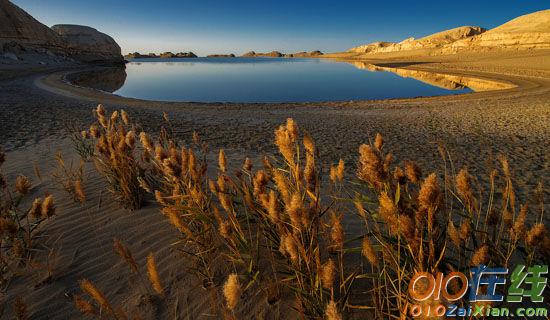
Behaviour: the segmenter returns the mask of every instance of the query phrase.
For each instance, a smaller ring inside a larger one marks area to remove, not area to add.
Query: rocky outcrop
[[[550,9],[521,16],[482,34],[469,38],[460,40],[442,48],[442,53],[451,53],[463,50],[481,50],[504,49],[550,49]]]
[[[66,45],[69,55],[81,61],[88,62],[99,62],[122,63],[123,59],[120,46],[116,43],[112,37],[98,31],[92,27],[77,25],[62,24],[53,26],[52,29],[62,38]]]
[[[38,21],[16,5],[7,0],[0,0],[0,52],[4,57],[8,57],[13,60],[25,60],[43,63],[44,61],[55,62],[64,62],[77,60],[84,62],[93,62],[122,63],[123,59],[118,44],[110,37],[90,27],[71,25],[60,25],[49,28]]]
[[[429,49],[440,48],[453,42],[480,34],[486,31],[486,30],[480,27],[466,26],[456,28],[454,29],[448,30],[427,36],[419,39],[409,38],[398,43],[386,42],[377,42],[353,48],[349,50],[350,52],[361,53],[382,53],[423,49]]]
[[[133,52],[135,53],[130,53],[124,56],[125,59],[129,59],[146,58],[157,58],[160,56],[158,56],[154,53],[150,53],[146,55],[144,55],[138,52]]]
[[[197,54],[196,56],[193,52],[180,52],[175,55],[176,58],[197,58]]]
[[[242,55],[242,57],[254,57],[256,56],[256,52],[254,51],[249,51]]]
[[[316,51],[306,52],[305,51],[294,53],[289,55],[285,55],[285,56],[294,57],[314,57],[323,55],[323,53],[321,51],[317,50]]]
[[[214,54],[210,55],[207,55],[207,58],[232,58],[236,57],[235,54]]]
[[[244,57],[284,57],[288,58],[299,57],[313,57],[322,55],[324,54],[320,51],[316,50],[317,51],[305,52],[306,51],[289,54],[284,54],[278,51],[274,51],[267,53],[256,53],[255,51],[251,51],[246,53],[241,56]]]
[[[55,32],[35,19],[19,7],[6,0],[0,0],[0,49],[7,45],[15,46],[15,44],[26,47],[31,47],[44,48],[58,50],[62,50],[63,44]]]
[[[256,53],[255,51],[251,51],[242,55],[242,57],[282,57],[285,55],[281,53],[282,52],[274,51],[267,53]]]
[[[414,50],[429,49],[426,54],[451,54],[463,50],[480,51],[510,49],[520,50],[525,49],[550,49],[550,9],[521,16],[488,31],[480,27],[465,26],[441,32],[419,39],[409,38],[399,43],[383,42],[377,42],[352,48],[347,52],[366,54],[397,52],[405,52]]]

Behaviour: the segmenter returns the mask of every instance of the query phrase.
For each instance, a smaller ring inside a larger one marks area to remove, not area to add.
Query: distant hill
[[[480,27],[472,26],[464,26],[444,31],[433,34],[419,39],[409,38],[398,43],[386,42],[377,42],[349,49],[350,52],[363,53],[378,53],[402,51],[421,49],[425,49],[438,48],[456,41],[462,39],[483,33],[487,30]]]
[[[518,17],[502,25],[488,31],[480,35],[458,41],[444,48],[443,52],[452,52],[464,49],[483,50],[501,48],[524,49],[545,49],[550,48],[550,10],[544,10]]]
[[[545,10],[521,16],[493,29],[487,31],[480,27],[465,26],[433,34],[429,36],[418,39],[410,38],[398,43],[386,42],[376,42],[349,49],[347,52],[369,54],[395,52],[405,52],[415,50],[430,49],[430,54],[440,54],[453,53],[462,50],[484,50],[507,49],[539,49],[550,48],[550,10]]]

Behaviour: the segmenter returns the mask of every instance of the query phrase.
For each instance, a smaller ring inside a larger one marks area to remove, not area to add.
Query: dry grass
[[[140,180],[144,178],[145,174],[145,170],[142,159],[138,157],[135,143],[136,137],[136,128],[129,125],[128,115],[122,110],[120,115],[118,111],[113,112],[109,117],[106,116],[104,107],[100,104],[95,111],[97,119],[97,123],[92,125],[88,130],[82,132],[82,136],[91,139],[95,144],[95,150],[91,156],[98,170],[105,178],[109,186],[109,190],[116,200],[124,207],[131,210],[139,209],[142,205],[144,200],[144,189],[140,187]],[[142,156],[146,159],[153,150],[146,149]]]
[[[77,168],[73,165],[72,161],[67,165],[61,152],[58,152],[55,157],[57,165],[56,169],[52,175],[54,182],[63,190],[72,196],[73,200],[82,204],[86,201],[86,197],[83,186],[84,174],[84,160],[81,160]]]
[[[40,225],[54,215],[56,211],[53,196],[47,195],[43,198],[36,198],[28,208],[23,208],[22,202],[28,195],[32,187],[30,180],[26,177],[21,175],[17,177],[15,183],[12,185],[8,182],[4,174],[0,170],[0,283],[2,286],[6,285],[11,277],[17,274],[23,267],[36,264],[32,261],[31,252],[35,246],[35,240],[37,231]],[[5,160],[5,155],[0,149],[0,168]],[[23,305],[21,301],[16,309],[21,310]]]
[[[95,139],[96,151],[93,157],[97,167],[109,183],[112,192],[121,203],[132,210],[140,207],[146,192],[153,194],[166,219],[182,234],[174,245],[185,254],[188,269],[205,288],[214,288],[223,299],[212,299],[221,315],[230,318],[246,317],[241,307],[242,295],[264,296],[266,305],[279,303],[293,309],[300,318],[339,319],[358,310],[371,312],[376,319],[404,318],[410,302],[407,291],[410,279],[416,271],[436,272],[467,271],[471,265],[510,266],[514,260],[529,264],[540,261],[549,249],[550,239],[542,222],[543,204],[538,216],[532,217],[527,205],[516,203],[511,169],[504,157],[500,158],[500,168],[491,172],[489,190],[483,190],[465,167],[455,172],[454,166],[444,148],[440,148],[444,170],[423,175],[421,168],[412,161],[395,164],[393,155],[385,150],[383,137],[377,134],[373,144],[360,146],[355,179],[342,160],[331,167],[327,178],[322,173],[314,140],[306,133],[302,134],[291,118],[274,132],[279,155],[265,159],[257,170],[248,158],[236,173],[229,173],[230,165],[223,150],[218,153],[217,173],[207,172],[206,147],[194,133],[192,146],[181,146],[165,128],[155,142],[144,132],[140,132],[138,148],[135,127],[130,124],[127,114],[114,112],[108,120],[101,105],[96,111],[99,125],[92,126],[86,134]],[[151,254],[147,259],[147,275],[156,294],[165,298],[170,291],[158,273],[154,259]],[[364,225],[362,234],[347,234],[341,222],[352,214]],[[115,241],[115,250],[136,274],[137,265],[126,247]],[[87,302],[75,297],[76,307],[89,314],[94,312]],[[111,313],[107,304],[94,298],[99,306]]]

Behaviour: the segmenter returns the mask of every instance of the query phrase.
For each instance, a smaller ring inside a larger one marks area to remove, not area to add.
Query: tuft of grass
[[[12,185],[0,170],[0,283],[3,284],[31,261],[31,253],[35,245],[35,241],[38,228],[46,221],[55,214],[56,210],[53,196],[47,195],[43,198],[36,198],[29,207],[24,208],[22,203],[28,196],[32,188],[32,184],[29,178],[20,174]],[[0,168],[6,159],[5,153],[0,150]]]
[[[106,112],[102,105],[98,105],[95,111],[97,123],[92,125],[88,130],[84,131],[82,135],[92,140],[95,146],[95,150],[91,156],[99,172],[103,175],[109,186],[109,190],[118,202],[125,208],[132,210],[139,209],[142,205],[144,200],[145,190],[141,187],[140,183],[144,178],[146,174],[146,168],[145,168],[135,144],[136,135],[135,128],[129,125],[129,119],[127,114],[120,116],[118,111],[114,111],[108,118]],[[146,148],[145,152],[153,152]]]

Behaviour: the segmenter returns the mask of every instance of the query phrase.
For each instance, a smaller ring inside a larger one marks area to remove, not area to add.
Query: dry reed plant
[[[360,154],[357,176],[365,184],[365,188],[356,190],[356,199],[364,199],[367,194],[379,201],[358,203],[357,215],[363,219],[366,230],[362,249],[363,255],[370,263],[374,276],[366,274],[359,277],[371,278],[372,284],[373,301],[377,318],[396,317],[405,318],[409,301],[407,289],[411,277],[416,271],[441,272],[461,271],[467,274],[470,266],[482,265],[510,267],[511,261],[522,261],[528,264],[541,257],[537,252],[544,243],[544,239],[549,239],[542,221],[542,215],[530,220],[535,222],[531,227],[527,226],[528,208],[515,203],[515,195],[509,166],[505,158],[501,158],[501,173],[496,170],[491,173],[489,191],[486,195],[465,167],[456,174],[439,174],[433,173],[423,176],[422,171],[414,162],[409,161],[402,167],[392,164],[393,155],[383,152],[383,139],[377,136],[375,145],[362,145],[359,150]],[[443,149],[443,161],[448,161]]]
[[[416,271],[434,272],[467,271],[472,265],[509,266],[512,261],[536,262],[542,259],[540,252],[549,252],[550,240],[543,222],[543,205],[538,216],[533,217],[527,205],[516,203],[511,170],[505,158],[500,159],[501,169],[492,172],[487,194],[465,167],[456,173],[446,169],[451,167],[445,150],[441,148],[446,170],[426,174],[411,160],[397,166],[391,153],[385,151],[383,137],[378,134],[372,144],[360,145],[355,179],[346,171],[343,160],[331,167],[326,187],[318,163],[316,145],[308,134],[302,134],[293,120],[289,119],[274,132],[278,153],[272,159],[265,158],[261,167],[255,169],[248,158],[239,170],[231,174],[224,150],[218,152],[217,172],[207,174],[206,148],[197,134],[193,135],[194,146],[182,146],[163,128],[156,143],[144,132],[140,133],[140,149],[131,144],[130,161],[103,161],[104,165],[116,166],[118,171],[129,172],[139,159],[139,166],[148,169],[147,175],[136,174],[134,183],[153,194],[164,216],[182,235],[176,245],[191,262],[189,268],[205,288],[214,288],[223,298],[217,308],[238,318],[242,296],[264,294],[267,304],[288,303],[301,318],[340,319],[358,309],[372,311],[375,319],[405,318],[410,301],[407,290],[411,278]],[[123,142],[117,112],[108,120],[99,107],[97,112],[100,125],[95,134],[101,159],[113,154],[107,150]],[[365,224],[362,235],[347,235],[341,221],[352,212]],[[155,268],[154,258],[148,260],[148,276],[159,296],[165,293]],[[365,287],[369,289],[367,297],[358,302],[350,299]],[[128,260],[124,250],[120,249],[120,256]],[[100,165],[101,172],[107,171]]]
[[[262,282],[274,277],[279,279],[279,284],[295,295],[299,312],[305,317],[322,317],[330,299],[345,299],[352,278],[343,277],[342,263],[344,240],[344,233],[340,222],[342,215],[333,211],[327,216],[328,207],[321,206],[319,170],[316,164],[316,151],[313,140],[306,133],[301,140],[296,124],[291,119],[276,131],[276,143],[282,157],[273,159],[275,166],[266,159],[263,168],[253,172],[249,160],[245,161],[241,170],[233,176],[229,175],[224,151],[220,150],[218,157],[218,173],[216,179],[210,180],[206,175],[206,164],[198,161],[193,148],[180,148],[170,139],[166,147],[156,145],[156,157],[151,160],[163,177],[162,190],[155,191],[155,196],[164,214],[183,235],[184,252],[195,258],[194,270],[206,284],[215,282],[214,275],[221,270],[213,270],[214,260],[222,254],[243,279],[242,290],[260,290]],[[234,299],[227,299],[227,290],[223,290],[231,312],[235,306]],[[338,172],[343,173],[343,163]]]
[[[83,131],[82,136],[91,139],[95,145],[95,150],[92,156],[97,169],[103,175],[107,182],[111,193],[120,204],[124,207],[131,210],[139,209],[143,203],[145,190],[140,186],[140,180],[145,176],[145,169],[136,149],[136,129],[128,123],[128,115],[123,111],[119,112],[115,111],[109,116],[106,115],[106,111],[102,105],[98,105],[95,111],[95,115],[97,119],[97,123],[90,126],[89,130]],[[153,150],[146,149],[145,152],[153,152]]]
[[[65,130],[73,145],[74,149],[83,161],[87,161],[91,160],[94,154],[94,146],[93,142],[89,139],[90,137],[88,131],[83,131],[79,130],[77,125],[73,123],[66,125]]]
[[[101,319],[105,318],[105,314],[109,318],[120,320],[129,319],[128,315],[131,314],[130,319],[141,319],[139,310],[123,310],[133,308],[131,306],[117,307],[112,304],[101,290],[88,279],[83,279],[79,282],[81,290],[92,300],[88,300],[78,293],[73,296],[73,301],[77,310],[84,315],[90,315],[95,316]],[[114,243],[113,247],[114,251],[129,267],[132,273],[138,275],[143,284],[146,289],[144,293],[150,296],[155,294],[159,297],[164,297],[164,290],[153,253],[149,254],[146,259],[146,268],[147,278],[153,291],[150,291],[143,280],[145,278],[139,268],[138,264],[130,250],[118,239],[114,239]],[[150,298],[148,302],[153,302]]]
[[[84,203],[86,198],[83,185],[84,173],[84,160],[81,160],[77,168],[74,166],[72,161],[67,165],[61,152],[57,152],[55,157],[57,165],[56,170],[52,174],[54,182],[58,184],[60,188],[68,193],[72,197],[75,202]]]
[[[30,181],[27,177],[21,175],[17,177],[15,183],[11,186],[4,175],[0,170],[0,284],[4,285],[20,268],[31,261],[31,250],[33,249],[37,230],[41,224],[54,215],[56,210],[53,197],[49,194],[42,198],[36,198],[29,208],[22,208],[22,202],[28,195],[31,189],[32,185]],[[0,168],[5,160],[5,155],[0,149]]]

